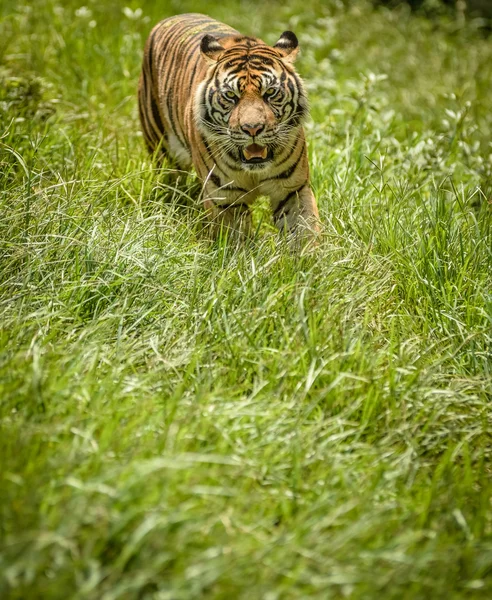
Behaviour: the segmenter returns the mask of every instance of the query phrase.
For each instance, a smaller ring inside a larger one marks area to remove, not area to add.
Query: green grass
[[[0,10],[0,597],[11,599],[302,599],[484,599],[492,596],[492,354],[492,44],[472,21],[465,24],[448,16],[431,22],[406,10],[376,10],[364,2],[141,2],[142,13],[123,11],[120,2],[53,2],[22,3],[4,0]],[[313,114],[308,130],[313,183],[325,229],[317,253],[299,257],[285,248],[267,226],[265,210],[257,210],[258,235],[244,245],[206,239],[193,178],[175,188],[165,173],[154,172],[139,132],[135,93],[144,41],[153,24],[167,15],[199,9],[272,43],[289,27],[298,33],[303,48],[298,67],[307,84]]]

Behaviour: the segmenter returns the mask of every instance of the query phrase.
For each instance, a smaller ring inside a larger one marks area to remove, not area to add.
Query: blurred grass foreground
[[[393,7],[356,0],[252,2],[40,0],[36,2],[1,0],[0,11],[0,593],[1,599],[306,599],[487,599],[492,597],[491,433],[492,429],[492,178],[492,43],[481,15],[432,1],[412,12],[405,2]],[[303,50],[297,66],[307,84],[311,106],[308,135],[313,184],[325,229],[317,253],[299,257],[287,251],[271,231],[267,208],[256,210],[257,236],[241,245],[209,240],[201,232],[201,212],[192,174],[175,186],[165,172],[155,173],[140,136],[136,106],[136,88],[144,42],[153,24],[172,13],[201,11],[272,44],[286,28],[297,32]]]

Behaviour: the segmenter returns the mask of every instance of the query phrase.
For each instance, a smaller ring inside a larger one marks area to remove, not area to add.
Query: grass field
[[[374,9],[365,1],[165,2],[39,0],[35,3],[3,0],[0,7],[0,591],[1,599],[263,599],[469,599],[492,598],[492,40],[483,36],[478,22],[445,15],[429,20],[405,10]],[[144,41],[153,24],[172,13],[202,11],[273,44],[286,28],[298,33],[303,52],[297,66],[309,89],[312,118],[307,127],[313,180],[324,228],[318,252],[300,257],[284,248],[270,228],[265,203],[255,210],[257,234],[241,245],[206,238],[192,176],[175,188],[165,173],[154,172],[140,136],[136,107],[136,87]]]

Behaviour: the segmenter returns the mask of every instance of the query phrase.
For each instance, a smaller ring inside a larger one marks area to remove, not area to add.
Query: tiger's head
[[[272,48],[258,39],[246,37],[229,37],[218,39],[211,35],[205,35],[201,41],[201,53],[209,66],[206,78],[199,86],[195,100],[197,123],[206,143],[214,145],[214,154],[239,169],[254,171],[270,168],[279,154],[294,143],[300,126],[307,113],[307,100],[302,83],[292,64],[299,50],[298,41],[294,33],[286,31]]]

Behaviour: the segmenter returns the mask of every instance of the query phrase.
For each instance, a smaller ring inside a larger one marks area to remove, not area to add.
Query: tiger
[[[311,187],[306,140],[303,124],[308,114],[308,104],[304,84],[292,65],[299,51],[298,39],[292,31],[285,31],[274,46],[269,46],[260,39],[243,35],[231,27],[202,14],[190,13],[166,18],[153,28],[146,42],[138,88],[139,116],[144,139],[149,151],[161,160],[166,157],[183,170],[194,169],[202,183],[201,197],[206,215],[217,230],[223,228],[251,232],[251,207],[259,196],[268,196],[274,223],[280,231],[291,233],[302,231],[311,239],[316,238],[320,229],[317,203]]]

